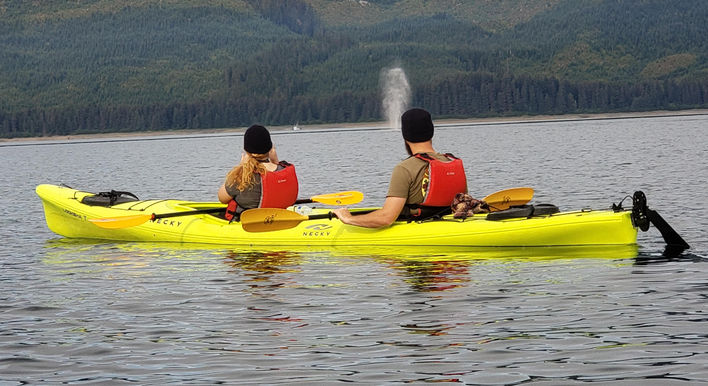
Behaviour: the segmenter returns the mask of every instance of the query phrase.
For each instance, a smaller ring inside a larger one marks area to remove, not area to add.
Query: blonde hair
[[[227,186],[235,186],[239,191],[243,191],[251,186],[255,183],[255,173],[264,174],[268,171],[265,166],[260,160],[267,159],[267,154],[260,154],[246,153],[247,155],[246,160],[232,169],[226,176],[226,182]]]

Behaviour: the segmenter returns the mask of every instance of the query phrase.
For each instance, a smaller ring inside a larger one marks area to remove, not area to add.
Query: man
[[[451,203],[457,193],[467,192],[466,179],[462,161],[449,154],[440,154],[435,151],[432,144],[434,128],[430,114],[423,109],[415,108],[405,112],[401,118],[403,139],[410,157],[396,165],[392,174],[386,199],[382,208],[364,215],[352,215],[346,208],[338,209],[333,212],[343,223],[364,227],[373,228],[388,226],[400,217],[409,220],[420,220],[433,215],[449,212]]]

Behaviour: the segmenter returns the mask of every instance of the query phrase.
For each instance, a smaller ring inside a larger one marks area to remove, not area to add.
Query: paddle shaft
[[[176,217],[189,215],[217,213],[225,211],[226,207],[220,207],[218,208],[208,208],[196,210],[180,212],[169,213],[161,214],[152,214],[152,220],[164,218]],[[295,204],[311,203],[316,202],[311,198],[309,199],[299,199],[295,201]],[[323,218],[328,218],[326,217],[320,217]]]
[[[219,208],[209,208],[187,211],[170,213],[158,214],[152,214],[152,220],[166,218],[184,216],[200,214],[207,214],[224,212],[226,208],[224,206]]]
[[[336,218],[335,214],[333,212],[329,212],[325,214],[307,215],[307,220],[328,219],[330,220]],[[378,209],[368,209],[366,210],[352,210],[352,215],[358,215],[370,213]]]
[[[153,214],[153,219],[165,218],[183,216],[185,215],[202,214],[218,213],[226,210],[225,206],[219,208],[209,208],[190,211],[170,213],[160,214]],[[295,204],[300,204],[311,203],[316,202],[311,199],[300,199],[295,201]],[[325,216],[323,217],[317,217],[320,218],[332,218],[325,215],[313,215],[316,216]]]
[[[333,212],[329,212],[325,214],[309,215],[307,216],[307,220],[325,219],[329,219],[330,220],[336,217]]]
[[[181,216],[201,214],[206,214],[217,213],[225,211],[225,208],[209,208],[197,210],[180,212],[160,214],[152,214],[152,220],[164,218],[176,217]],[[307,220],[324,219],[332,219],[336,217],[333,212],[329,212],[325,214],[309,215]],[[363,214],[368,213],[374,210],[366,210],[364,211],[356,211],[352,214]],[[297,201],[309,202],[313,201],[304,199]]]
[[[363,193],[356,191],[346,191],[342,192],[317,195],[304,199],[296,200],[294,204],[317,203],[321,203],[327,205],[346,205],[355,204],[361,202],[363,198]]]

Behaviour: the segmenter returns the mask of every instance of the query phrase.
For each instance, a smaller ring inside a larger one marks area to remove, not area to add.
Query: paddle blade
[[[523,205],[529,202],[533,198],[534,190],[528,187],[521,187],[517,188],[512,188],[503,190],[489,195],[482,199],[489,205],[491,211],[498,211],[507,209],[512,206]]]
[[[272,208],[256,208],[247,210],[241,213],[240,220],[243,229],[248,232],[263,232],[287,229],[295,227],[301,222],[309,219],[309,217],[301,215],[296,212],[284,209]]]
[[[136,226],[144,223],[152,219],[153,214],[144,214],[142,215],[135,215],[127,216],[89,219],[89,221],[98,226],[102,228],[111,229],[118,229]]]
[[[363,200],[363,193],[358,191],[347,191],[335,193],[318,195],[311,197],[311,201],[322,203],[328,205],[350,205],[358,203]]]

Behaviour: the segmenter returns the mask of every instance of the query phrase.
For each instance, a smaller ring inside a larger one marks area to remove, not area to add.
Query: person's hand
[[[273,146],[268,153],[268,157],[270,161],[271,162],[277,164],[279,161],[276,151],[275,146]]]
[[[348,209],[346,208],[339,208],[332,211],[335,216],[340,219],[343,223],[348,224],[347,220],[352,217],[352,216]]]

